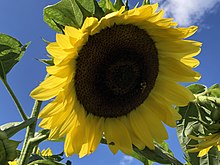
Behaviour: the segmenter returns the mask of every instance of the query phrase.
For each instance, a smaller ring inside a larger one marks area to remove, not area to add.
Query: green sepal
[[[24,45],[23,45],[16,39],[8,35],[1,33],[0,34],[0,71],[1,69],[0,73],[1,79],[6,80],[6,76],[13,67],[22,57],[27,48],[30,43],[30,42]]]
[[[53,66],[54,64],[54,62],[52,58],[50,59],[37,59],[38,61],[50,66]]]
[[[150,3],[150,0],[143,0],[142,5],[142,6],[147,5],[151,4]]]
[[[3,125],[0,126],[0,129],[6,133],[8,138],[12,137],[13,135],[22,130],[31,124],[37,119],[35,118],[32,118],[28,119],[22,122],[15,122],[7,123]]]
[[[114,5],[114,7],[116,10],[120,10],[123,5],[124,7],[124,4],[122,0],[115,0]]]
[[[125,9],[126,11],[129,10],[129,5],[128,0],[125,0]]]
[[[64,136],[63,138],[62,136],[61,138],[59,138],[55,140],[51,140],[49,141],[58,142],[64,142],[65,140]]]
[[[139,2],[133,7],[136,8],[137,8],[139,4]]]
[[[44,42],[44,43],[48,44],[47,45],[51,43],[51,42],[42,37],[42,39]]]
[[[103,10],[106,16],[108,13],[109,13],[117,11],[115,7],[114,8],[114,4],[110,1],[112,0],[100,0],[98,3],[99,5]]]

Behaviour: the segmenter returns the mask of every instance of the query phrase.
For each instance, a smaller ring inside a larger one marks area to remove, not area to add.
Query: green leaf
[[[103,10],[105,14],[105,15],[112,12],[117,11],[112,2],[110,1],[112,0],[100,0],[98,3],[99,5]]]
[[[3,80],[7,79],[6,78],[6,76],[16,63],[20,60],[27,48],[30,43],[25,44],[24,46],[16,39],[8,35],[0,33],[0,70],[1,68],[0,75]]]
[[[93,15],[95,14],[95,0],[76,0],[78,5],[80,4],[84,9]]]
[[[0,129],[0,140],[3,140],[8,138],[7,134],[3,131]]]
[[[133,150],[138,154],[152,161],[157,162],[163,164],[169,164],[182,165],[182,163],[180,162],[168,152],[162,148],[159,144],[155,144],[155,150],[151,150],[146,147],[145,148],[144,150],[139,150],[137,147],[133,146]]]
[[[11,161],[15,159],[17,156],[17,152],[16,148],[17,148],[20,142],[12,140],[9,140],[6,133],[5,132],[0,130],[0,164],[3,165],[7,165],[7,161]]]
[[[193,94],[203,94],[207,91],[207,87],[205,85],[199,84],[193,84],[187,87]]]
[[[36,161],[41,160],[46,160],[50,163],[60,164],[57,162],[59,162],[64,159],[63,158],[64,153],[62,151],[62,153],[54,155],[49,156],[45,156],[41,154],[40,155],[36,154],[32,154],[29,159],[29,163],[34,163],[32,162],[36,163]]]
[[[12,140],[5,139],[4,141],[3,139],[3,141],[7,155],[6,154],[6,159],[9,161],[13,161],[17,156],[17,152],[16,148],[17,148],[20,142]]]
[[[50,160],[45,159],[43,160],[37,160],[30,163],[27,165],[34,165],[38,164],[47,165],[65,165],[65,164],[57,162],[54,162]]]
[[[0,61],[0,77],[2,80],[6,80],[6,75],[4,69],[4,67],[2,61]]]
[[[7,154],[4,148],[5,147],[3,142],[4,141],[0,140],[0,164],[3,165],[7,165],[8,164],[7,161],[6,156]]]
[[[220,98],[220,85],[219,84],[215,84],[209,88],[207,94],[209,96],[217,97]]]
[[[132,156],[133,156],[139,160],[143,162],[146,160],[145,164],[147,164],[149,162],[145,159],[148,159],[152,161],[164,164],[169,164],[182,165],[182,163],[180,162],[168,152],[161,146],[157,143],[154,143],[155,147],[155,150],[150,150],[150,149],[146,147],[142,150],[138,149],[137,147],[133,145],[133,151],[136,152],[131,155]],[[104,144],[108,144],[107,143],[106,139],[102,138],[100,143]],[[115,145],[111,143],[107,145]]]
[[[97,1],[95,0],[94,4],[95,2],[95,17],[98,17],[96,18],[101,19],[103,17],[104,17],[105,14],[103,10],[99,5]]]
[[[104,16],[104,13],[102,9],[95,0],[61,0],[61,1],[53,5],[48,6],[44,8],[44,21],[53,29],[58,32],[62,32],[63,34],[63,30],[65,26],[72,26],[78,28],[82,27],[83,22],[86,18],[87,17],[96,17],[99,19]]]
[[[216,106],[215,104],[219,102],[220,100],[219,98],[207,96],[208,94],[209,96],[207,89],[204,85],[198,84],[194,84],[190,86],[190,90],[195,94],[197,94],[197,99],[192,102],[188,105],[184,107],[177,107],[180,114],[181,114],[182,118],[181,120],[177,122],[177,133],[180,144],[185,154],[187,161],[193,165],[210,164],[220,164],[220,154],[218,151],[217,153],[215,149],[210,150],[208,154],[201,158],[197,157],[198,153],[189,153],[185,150],[189,149],[188,145],[193,145],[198,144],[198,141],[189,138],[188,135],[193,135],[195,136],[202,135],[206,136],[210,134],[215,132],[220,129],[220,125],[217,123],[215,123],[212,117],[213,110],[215,110]]]
[[[37,118],[31,118],[29,119],[28,119],[22,122],[15,122],[7,123],[3,125],[0,126],[0,129],[6,133],[8,137],[9,138],[13,136],[15,134],[28,126],[33,123],[36,119]]]
[[[136,152],[133,152],[131,156],[142,162],[144,165],[152,165],[153,163],[154,162],[141,155]]]
[[[115,0],[114,7],[116,10],[120,10],[123,5],[124,7],[124,4],[122,0]]]
[[[61,1],[55,4],[56,5],[51,5],[44,8],[44,21],[53,29],[58,32],[62,32],[62,31],[59,26],[59,25],[64,26],[72,26],[77,28],[81,27],[81,26],[83,22],[83,14],[80,9],[75,0],[61,0]]]
[[[41,155],[36,154],[32,154],[29,159],[29,164],[33,164],[36,165],[33,163],[44,163],[60,165],[65,165],[61,163],[58,163],[63,160],[64,151],[63,153],[62,151],[62,153],[54,155],[48,156],[47,156],[40,154]]]

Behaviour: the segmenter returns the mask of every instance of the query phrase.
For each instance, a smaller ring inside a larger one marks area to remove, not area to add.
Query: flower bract
[[[200,78],[200,74],[191,69],[199,65],[199,61],[193,57],[200,53],[201,43],[191,40],[183,40],[196,32],[197,27],[193,26],[186,28],[175,27],[178,25],[169,18],[163,18],[164,13],[163,9],[156,13],[157,8],[157,4],[153,5],[146,5],[126,11],[124,6],[118,11],[106,15],[99,20],[94,17],[87,17],[84,22],[81,28],[77,28],[66,26],[63,34],[56,34],[56,42],[51,43],[47,46],[47,50],[54,60],[54,66],[47,66],[47,71],[50,76],[43,81],[40,85],[31,92],[31,96],[35,99],[44,101],[51,100],[44,108],[40,114],[41,121],[40,126],[46,129],[50,129],[50,139],[57,139],[65,136],[65,141],[64,150],[67,156],[74,154],[78,154],[82,157],[95,151],[100,142],[101,138],[105,138],[110,149],[115,154],[119,149],[126,154],[132,154],[132,144],[142,150],[146,147],[152,150],[154,149],[154,141],[161,143],[169,137],[163,123],[171,127],[176,127],[176,121],[182,117],[176,111],[173,106],[184,106],[194,99],[193,94],[186,88],[178,84],[178,82],[195,82]]]
[[[195,140],[197,140],[202,141],[199,144],[195,145],[189,145],[192,147],[194,148],[188,149],[188,152],[199,152],[198,157],[202,157],[208,153],[211,148],[215,146],[215,148],[216,146],[219,152],[220,150],[220,133],[214,133],[214,134],[206,136],[197,137],[192,135],[189,135],[189,137]]]

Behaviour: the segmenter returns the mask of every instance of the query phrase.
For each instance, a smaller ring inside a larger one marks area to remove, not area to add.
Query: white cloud
[[[164,9],[167,17],[173,17],[178,24],[182,26],[186,26],[194,24],[197,24],[202,21],[205,15],[205,14],[214,12],[217,8],[220,1],[220,0],[154,0],[151,2],[159,2],[160,6],[160,7]]]
[[[134,158],[130,156],[125,155],[125,157],[124,155],[120,162],[120,165],[129,165],[133,162]]]

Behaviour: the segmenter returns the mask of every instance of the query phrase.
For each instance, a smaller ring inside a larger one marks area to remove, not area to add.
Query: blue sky
[[[57,0],[21,0],[17,1],[9,0],[0,0],[0,19],[1,23],[0,28],[0,32],[8,34],[20,40],[24,44],[30,41],[32,42],[22,59],[11,71],[8,76],[8,81],[19,99],[26,113],[30,115],[34,100],[29,97],[29,94],[32,89],[37,86],[40,81],[42,81],[46,73],[44,65],[36,60],[34,58],[46,58],[47,53],[45,49],[46,44],[42,41],[42,37],[50,41],[55,41],[55,32],[47,26],[47,24],[43,22],[43,8],[48,5],[59,1]],[[187,1],[187,3],[183,3],[183,1],[173,0],[168,1],[162,0],[155,0],[152,2],[160,2],[160,7],[165,9],[167,12],[167,16],[173,16],[181,26],[194,25],[199,25],[199,31],[192,37],[192,39],[203,42],[202,52],[198,57],[201,63],[199,67],[195,69],[202,74],[202,79],[198,82],[209,86],[215,83],[220,83],[220,76],[219,72],[220,68],[219,64],[220,58],[219,50],[220,42],[217,40],[220,38],[220,34],[219,30],[220,24],[219,20],[220,16],[220,9],[219,5],[220,0],[199,0]],[[141,163],[137,161],[125,156],[121,153],[113,155],[106,146],[100,145],[97,151],[93,154],[82,159],[79,159],[76,155],[69,158],[74,164],[78,164],[103,165],[103,164],[110,165],[141,165]],[[2,83],[0,83],[0,125],[1,125],[7,122],[22,121],[10,97],[4,87]],[[179,160],[183,161],[183,156],[175,133],[175,129],[168,128],[170,138],[169,138],[168,142],[175,155]],[[44,143],[40,148],[51,147],[55,154],[61,152],[63,148],[63,143]],[[17,140],[22,140],[23,132],[13,138]],[[134,1],[130,0],[132,5],[138,1]]]

